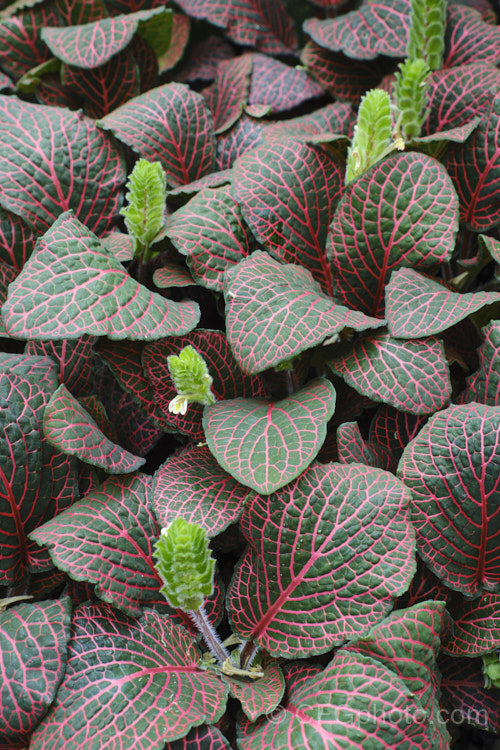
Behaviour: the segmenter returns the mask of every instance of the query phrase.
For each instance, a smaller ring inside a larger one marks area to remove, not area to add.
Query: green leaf
[[[335,409],[335,391],[331,382],[325,379],[317,379],[310,382],[298,392],[278,402],[241,399],[222,401],[205,408],[203,422],[208,446],[220,465],[230,474],[243,484],[265,495],[283,486],[299,475],[317,455],[325,439],[327,423]]]

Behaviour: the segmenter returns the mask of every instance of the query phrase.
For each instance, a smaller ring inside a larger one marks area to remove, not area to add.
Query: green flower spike
[[[186,414],[189,403],[199,403],[203,405],[215,404],[215,395],[210,391],[213,380],[209,373],[208,368],[203,358],[192,346],[188,345],[182,350],[178,356],[172,355],[167,358],[168,367],[178,394],[169,404],[169,411],[175,414]]]
[[[157,562],[155,566],[161,577],[164,584],[161,590],[171,607],[187,611],[200,609],[206,597],[212,594],[215,560],[211,557],[206,535],[203,529],[195,523],[189,523],[179,516],[167,527],[162,529],[160,538],[155,547]]]
[[[446,23],[446,11],[447,5],[446,0],[411,0],[411,6],[409,36],[409,40],[407,52],[407,57],[412,60],[422,58],[426,63],[430,70],[438,70],[442,67],[444,47],[444,39]]]
[[[135,255],[142,263],[147,263],[150,258],[149,247],[165,222],[166,194],[166,179],[160,162],[149,162],[141,157],[135,165],[126,185],[127,189],[126,198],[128,205],[121,209],[120,213],[124,218],[126,227],[129,234],[135,240]]]
[[[420,135],[421,129],[427,115],[426,109],[427,101],[427,89],[428,85],[426,81],[430,71],[425,61],[421,57],[412,60],[408,59],[399,64],[400,73],[396,73],[395,98],[396,108],[398,112],[399,122],[403,138],[407,141]]]
[[[486,688],[491,688],[493,687],[500,688],[500,662],[498,653],[495,651],[483,655],[483,672]]]

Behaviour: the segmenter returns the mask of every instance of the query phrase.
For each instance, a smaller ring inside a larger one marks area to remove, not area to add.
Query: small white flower
[[[169,403],[168,409],[171,413],[175,414],[179,414],[185,415],[187,411],[188,403],[188,398],[184,395],[179,394],[172,399]]]

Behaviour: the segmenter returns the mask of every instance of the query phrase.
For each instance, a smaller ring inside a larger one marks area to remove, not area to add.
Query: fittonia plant
[[[326,2],[178,0],[167,8],[157,1],[2,2],[0,6],[0,334],[0,591],[1,695],[0,747],[15,750],[138,750],[389,747],[442,750],[452,745],[465,722],[500,734],[498,671],[500,644],[499,496],[500,452],[500,207],[500,33],[492,5],[392,0],[358,5]],[[167,551],[168,572],[156,567],[166,530],[177,534]]]

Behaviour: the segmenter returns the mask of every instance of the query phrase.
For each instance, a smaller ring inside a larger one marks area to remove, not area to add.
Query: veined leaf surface
[[[295,394],[280,401],[237,399],[222,401],[206,407],[203,416],[203,424],[208,446],[220,465],[238,481],[264,495],[269,494],[298,476],[316,457],[325,439],[327,423],[335,409],[335,391],[330,381],[319,378],[310,382]]]
[[[365,633],[390,611],[393,597],[406,590],[415,571],[414,532],[410,524],[409,493],[403,484],[388,472],[358,464],[314,464],[296,480],[269,497],[257,495],[247,502],[240,524],[250,546],[234,575],[228,594],[228,606],[234,630],[245,639],[252,639],[272,654],[293,658],[322,653],[345,641]]]
[[[62,215],[40,239],[36,250],[9,289],[8,298],[2,309],[2,317],[9,333],[12,337],[48,340],[79,337],[86,333],[99,336],[106,335],[111,338],[152,339],[188,332],[197,324],[199,317],[199,306],[193,302],[176,303],[151,292],[132,278],[120,263],[72,213],[68,212]]]
[[[171,622],[170,618],[149,611],[139,619],[130,618],[109,606],[85,605],[75,610],[65,676],[59,688],[56,701],[33,734],[31,742],[32,750],[67,750],[67,739],[69,731],[73,750],[89,750],[89,741],[102,750],[120,750],[125,747],[141,750],[162,750],[166,741],[184,736],[191,727],[205,722],[214,724],[222,715],[225,708],[227,689],[216,676],[201,668],[201,654],[187,631]]]
[[[412,492],[412,520],[417,532],[417,542],[420,553],[432,571],[451,588],[460,591],[471,598],[483,592],[500,592],[500,566],[498,558],[498,537],[500,530],[498,507],[500,500],[500,407],[474,404],[454,405],[434,415],[405,449],[397,472]]]
[[[37,105],[22,101],[14,97],[0,96],[0,137],[3,145],[0,154],[0,176],[1,180],[0,201],[3,207],[19,215],[38,232],[46,231],[59,215],[71,208],[89,230],[100,234],[110,230],[116,221],[122,198],[122,188],[126,176],[123,160],[109,136],[98,129],[93,121],[67,109]]]

